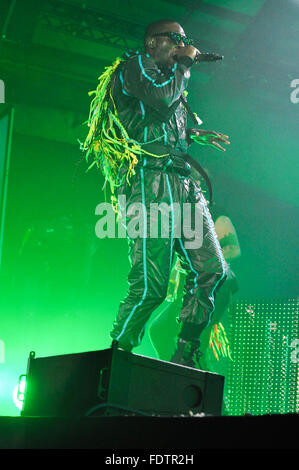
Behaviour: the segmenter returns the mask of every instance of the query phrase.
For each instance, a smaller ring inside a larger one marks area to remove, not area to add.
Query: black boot
[[[170,362],[198,369],[201,369],[199,361],[201,354],[198,348],[199,348],[200,344],[199,340],[187,341],[179,337],[177,342],[177,346],[175,351],[170,361]]]
[[[112,342],[111,347],[113,349],[118,349],[124,351],[131,352],[133,348],[134,347],[132,347],[128,345],[123,344],[114,339]]]

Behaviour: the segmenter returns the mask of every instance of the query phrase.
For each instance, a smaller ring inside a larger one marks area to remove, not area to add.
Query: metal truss
[[[39,24],[53,31],[73,36],[82,39],[121,49],[128,49],[142,46],[144,33],[147,24],[139,24],[117,15],[112,15],[101,10],[87,6],[84,4],[76,4],[62,0],[48,0],[40,14]],[[219,45],[210,43],[210,41],[204,40],[206,47],[219,49]],[[200,41],[194,37],[195,44]]]
[[[251,18],[248,14],[241,13],[221,6],[217,6],[209,3],[206,3],[202,0],[184,0],[184,6],[186,9],[186,13],[183,21],[189,20],[195,10],[198,10],[207,14],[227,20],[233,21],[247,25]],[[181,6],[183,2],[180,0],[166,0],[170,3]]]
[[[116,15],[110,15],[98,9],[92,8],[85,5],[80,5],[58,0],[48,0],[40,15],[39,25],[40,24],[52,30],[90,41],[97,42],[110,46],[122,48],[128,48],[142,44],[145,26],[122,18]]]

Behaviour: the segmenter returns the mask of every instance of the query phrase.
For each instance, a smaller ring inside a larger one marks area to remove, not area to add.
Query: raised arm
[[[120,78],[124,93],[137,98],[149,106],[157,110],[166,112],[180,97],[180,96],[187,87],[190,76],[189,67],[182,63],[176,63],[168,76],[161,72],[153,58],[148,55],[141,54],[131,58],[120,73]]]
[[[241,255],[241,251],[236,231],[234,227],[230,218],[226,216],[222,215],[216,219],[215,224],[215,229],[223,252],[224,256],[227,260],[239,257]]]

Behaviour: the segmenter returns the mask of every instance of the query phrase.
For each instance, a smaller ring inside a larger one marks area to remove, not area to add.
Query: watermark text
[[[295,339],[291,342],[290,346],[293,350],[291,353],[291,362],[294,363],[298,363],[299,361],[299,339]]]
[[[290,87],[295,89],[291,92],[290,97],[290,101],[295,104],[297,104],[299,101],[299,79],[293,79],[290,84]]]
[[[5,344],[3,340],[0,340],[0,363],[5,363]]]
[[[152,202],[147,206],[140,202],[135,202],[127,205],[126,196],[122,195],[118,198],[119,215],[116,222],[116,215],[110,203],[101,203],[96,206],[95,213],[100,217],[95,226],[95,233],[98,238],[126,238],[127,236],[132,239],[141,238],[176,238],[184,240],[184,247],[187,249],[197,249],[202,246],[203,238],[203,208],[200,202],[192,204],[188,203],[173,203],[169,204],[165,202],[157,203]]]
[[[0,79],[0,103],[5,103],[5,85],[4,81]]]

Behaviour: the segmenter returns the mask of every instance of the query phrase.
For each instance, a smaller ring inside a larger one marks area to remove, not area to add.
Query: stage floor
[[[220,449],[298,449],[298,427],[299,419],[297,414],[280,415],[201,417],[184,417],[180,418],[131,416],[108,416],[81,418],[0,417],[0,449],[109,449],[116,451],[127,449],[167,449],[172,451],[180,449],[195,449],[199,450]]]

